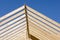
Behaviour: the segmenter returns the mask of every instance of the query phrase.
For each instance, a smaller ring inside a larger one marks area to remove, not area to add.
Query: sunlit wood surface
[[[60,24],[53,20],[49,18],[41,13],[40,13],[33,9],[28,6],[26,6],[27,10],[26,8],[28,18],[29,32],[30,37],[28,39],[27,34],[27,26],[26,19],[25,10],[25,6],[23,6],[15,10],[0,18],[1,21],[0,26],[0,40],[60,40]]]

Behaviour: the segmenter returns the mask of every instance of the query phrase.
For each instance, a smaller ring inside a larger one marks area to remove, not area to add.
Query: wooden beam
[[[26,18],[26,22],[27,26],[26,24],[27,28],[27,40],[31,40],[28,38],[30,37],[29,32],[29,25],[28,20],[27,9],[25,4],[25,12]]]

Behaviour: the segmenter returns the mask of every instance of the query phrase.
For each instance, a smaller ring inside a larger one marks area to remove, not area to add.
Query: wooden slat
[[[0,18],[0,20],[2,20],[10,16],[23,9],[24,9],[24,6],[21,6],[23,7],[18,7],[20,8],[16,9],[13,11],[4,16]]]
[[[51,33],[54,32],[54,33],[60,33],[58,32],[53,29],[47,26],[48,26],[36,20],[36,19],[30,17],[32,20],[29,20],[35,23],[36,24],[40,27],[41,26],[42,28],[45,29],[46,31],[51,32]],[[33,20],[33,21],[32,20]]]
[[[30,22],[28,24],[29,25],[29,33],[33,36],[30,36],[33,40],[37,40],[37,39],[33,39],[33,37],[38,38],[39,40],[60,40],[60,24],[54,21],[55,21],[34,10],[35,10],[27,6],[27,9],[26,9],[28,15],[27,16],[25,14],[20,17],[18,17],[20,15],[26,12],[25,11],[19,12],[19,11],[21,11],[22,9],[24,9],[24,6],[21,7],[9,13],[8,14],[0,18],[0,20],[4,20],[4,21],[1,22],[0,25],[2,25],[0,29],[3,29],[3,30],[1,30],[1,32],[0,32],[0,40],[28,40],[26,38],[27,35],[26,35],[27,33],[26,32],[27,32],[26,26],[27,25],[26,22],[27,21],[26,18],[24,18],[26,16],[27,17],[28,16],[27,20],[28,19],[28,22]],[[41,16],[42,18],[38,17],[38,16]],[[13,21],[10,21],[10,20],[14,19]],[[38,21],[37,19],[41,20],[41,21]],[[11,16],[12,15],[15,14],[14,16]],[[7,18],[6,20],[3,19]],[[18,21],[17,23],[14,22]],[[8,28],[5,28],[6,27],[8,26]],[[28,10],[30,10],[29,12]],[[31,13],[30,11],[32,11]],[[19,12],[18,14],[17,12]],[[17,14],[15,14],[16,12]],[[11,17],[9,17],[10,15]],[[7,17],[9,17],[8,19]],[[17,19],[16,17],[18,17]],[[14,18],[16,18],[15,20]],[[20,20],[21,18],[22,20]],[[20,21],[18,21],[19,19]],[[22,22],[22,24],[20,24]],[[13,23],[15,23],[14,25]],[[46,23],[45,25],[44,23]],[[12,26],[11,24],[13,24]],[[20,24],[19,26],[18,24]],[[49,26],[51,26],[50,28]],[[5,28],[4,30],[3,28]],[[10,29],[11,27],[12,29]],[[9,28],[10,30],[8,30]],[[24,30],[24,32],[22,32]],[[37,15],[34,15],[37,14]],[[32,16],[29,15],[32,15]],[[34,12],[32,13],[32,12]],[[37,15],[39,15],[37,16]],[[32,16],[34,16],[32,17]],[[34,18],[34,17],[36,17]],[[41,21],[43,21],[41,22]],[[43,23],[43,22],[45,22]],[[3,24],[5,24],[3,25]],[[48,24],[46,25],[46,24]],[[50,25],[48,26],[48,25]],[[16,26],[14,27],[14,26]],[[52,28],[52,27],[54,27]],[[56,28],[54,29],[54,28]],[[59,30],[57,31],[57,30]],[[1,34],[1,33],[3,33]],[[34,13],[34,14],[33,13]],[[23,19],[22,19],[23,18]],[[36,18],[36,19],[35,19]],[[10,22],[9,22],[10,21]],[[24,22],[23,22],[24,21]],[[7,23],[8,22],[8,23]],[[6,24],[5,23],[6,23]],[[9,25],[10,25],[10,26]],[[12,27],[13,27],[13,28]],[[55,30],[56,29],[56,30]],[[22,36],[21,35],[22,35]],[[24,35],[24,36],[23,36]]]
[[[0,31],[0,34],[6,32],[6,31],[11,29],[18,25],[20,25],[26,22],[24,22],[25,20],[26,19],[22,20],[6,28]]]
[[[22,31],[20,27],[18,30],[14,30],[19,32],[14,33],[9,36],[8,35],[6,37],[3,37],[1,39],[5,39],[5,40],[8,39],[10,40],[17,37],[19,37],[19,34],[21,37],[22,35],[26,35],[26,28],[25,28]],[[20,31],[19,30],[20,30]],[[24,31],[25,30],[25,31]],[[8,36],[8,37],[7,37]],[[25,37],[25,36],[24,37]]]
[[[24,20],[22,18],[26,16],[24,15],[20,17],[15,20],[12,21],[0,27],[0,30],[10,25],[19,20],[21,21]],[[22,20],[20,20],[21,18]],[[25,21],[25,18],[24,19]]]
[[[41,36],[44,40],[47,40],[47,38],[51,40],[59,40],[60,37],[59,37],[60,35],[57,36],[57,35],[49,34],[49,33],[43,31],[43,32],[41,28],[37,27],[36,25],[34,26],[34,24],[30,23],[30,25],[32,25],[32,26],[30,26],[30,32],[32,35],[36,35],[34,34],[34,30],[38,36],[35,36],[35,37],[38,37]],[[45,36],[45,37],[42,37],[42,36]],[[46,39],[45,37],[47,37]],[[33,31],[33,32],[32,32]],[[31,32],[32,32],[32,33]],[[39,38],[40,39],[40,38]],[[44,38],[45,38],[45,39]]]
[[[22,25],[27,24],[25,23],[27,22],[23,23],[20,25],[19,25],[16,27],[0,35],[0,37],[7,35],[9,32],[10,34],[12,30],[13,31],[20,27],[20,26],[24,26]]]
[[[60,25],[55,21],[51,19],[46,16],[43,15],[43,14],[36,11],[28,6],[27,5],[27,9],[30,10],[36,14],[40,16],[46,20],[47,20],[52,23],[60,27]]]
[[[25,12],[23,11],[7,19],[0,23],[0,25],[2,25],[15,18],[19,16]]]
[[[36,18],[40,20],[50,26],[58,30],[60,30],[60,28],[59,28],[52,24],[41,18],[28,11],[28,14],[31,15]]]

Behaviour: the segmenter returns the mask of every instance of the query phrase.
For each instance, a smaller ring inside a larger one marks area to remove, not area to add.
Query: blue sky
[[[60,0],[0,0],[0,17],[1,17],[12,11],[25,4],[26,4],[32,8],[38,11],[39,12],[40,12],[45,15],[54,20],[60,23]]]

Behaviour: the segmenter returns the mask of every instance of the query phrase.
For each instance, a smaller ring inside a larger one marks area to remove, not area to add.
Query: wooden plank
[[[55,30],[42,23],[33,18],[29,17],[30,18],[32,19],[30,21],[36,24],[37,25],[42,28],[46,30],[48,32],[56,34],[58,33],[60,33]],[[34,21],[32,21],[32,20],[33,20]]]
[[[32,13],[28,11],[27,11],[29,16],[30,15],[31,15],[37,19],[41,20],[41,21],[50,26],[60,31],[60,28],[59,28],[52,24],[41,18],[36,15],[35,15]]]
[[[25,6],[25,12],[26,20],[26,24],[27,28],[26,26],[27,30],[27,35],[26,39],[29,40],[30,40],[29,37],[30,37],[29,34],[29,24],[28,20],[27,9],[26,4]]]
[[[19,20],[21,21],[24,20],[22,18],[26,16],[24,15],[20,17],[4,25],[0,27],[0,30],[10,25]],[[20,20],[21,18],[22,20]],[[25,18],[24,19],[25,21]]]
[[[47,20],[52,23],[60,27],[59,23],[58,23],[55,21],[49,18],[41,13],[40,13],[33,9],[28,6],[27,5],[27,9],[30,10],[36,14],[40,16],[46,20]]]
[[[16,27],[4,33],[0,34],[0,37],[2,37],[10,33],[18,28],[19,28],[24,25],[27,24],[25,23],[27,22],[23,23],[20,25],[19,25]]]
[[[0,23],[0,25],[2,25],[15,18],[25,12],[23,11],[7,19]]]
[[[32,26],[30,26],[30,32],[32,35],[38,35],[34,37],[38,37],[41,36],[44,40],[48,40],[49,39],[49,40],[59,40],[60,37],[60,35],[57,36],[57,35],[49,34],[49,33],[42,31],[42,29],[39,28],[38,26],[35,25],[35,26],[33,26],[34,24],[30,23]],[[34,34],[34,31],[36,32],[36,34]],[[44,36],[46,36],[44,37]],[[49,38],[47,39],[47,38]],[[35,28],[34,28],[35,27]],[[33,29],[33,30],[32,29]],[[33,32],[32,32],[33,31]],[[32,33],[31,32],[32,32]],[[45,38],[46,37],[46,38]],[[40,39],[40,38],[39,39]]]
[[[22,38],[22,35],[27,35],[24,33],[26,33],[26,29],[25,27],[22,31],[21,28],[20,28],[18,30],[14,30],[19,32],[17,32],[10,35],[11,36],[6,35],[6,37],[2,37],[1,39],[6,39],[4,40],[8,39],[9,39],[9,40],[14,38],[19,37],[19,34]],[[19,31],[19,30],[20,30],[21,31]],[[24,32],[24,30],[25,30],[25,31]],[[8,37],[7,38],[7,36],[8,36]],[[25,37],[26,36],[24,36],[24,37]]]
[[[25,20],[26,19],[22,20],[10,26],[9,26],[6,28],[0,31],[0,34],[5,32],[13,28],[15,28],[15,26],[20,25],[24,23],[26,23],[24,22]],[[23,22],[23,23],[22,23],[22,22]]]
[[[13,11],[4,16],[0,18],[0,20],[2,20],[10,16],[23,9],[24,9],[24,6],[21,6],[23,7],[18,7],[20,8],[16,9]]]

